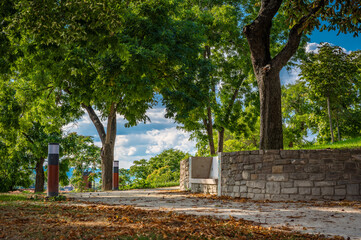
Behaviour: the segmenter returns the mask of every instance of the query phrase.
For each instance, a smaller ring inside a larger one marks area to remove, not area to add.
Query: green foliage
[[[282,86],[282,103],[283,123],[284,145],[289,148],[302,146],[308,143],[306,139],[308,136],[308,131],[312,128],[314,128],[314,123],[311,119],[313,115],[313,107],[314,103],[308,97],[309,93],[309,89],[306,87],[304,82],[298,81],[294,84],[290,84],[286,86]]]
[[[304,107],[309,108],[310,103],[312,103],[312,111],[313,115],[310,115],[310,120],[313,121],[313,132],[317,132],[319,142],[327,142],[331,140],[330,127],[327,121],[331,122],[332,126],[337,128],[339,139],[359,136],[361,133],[361,127],[360,122],[355,119],[361,116],[361,107],[360,102],[361,98],[360,91],[360,82],[359,84],[360,73],[357,66],[361,55],[359,51],[348,54],[343,51],[343,49],[337,46],[331,46],[328,44],[324,44],[318,49],[319,53],[309,53],[306,60],[304,60],[300,66],[303,83],[299,83],[302,88],[303,93],[307,93],[308,103],[304,103]]]
[[[179,184],[180,161],[190,156],[184,153],[180,150],[168,149],[153,157],[148,160],[142,159],[133,163],[129,170],[124,169],[120,169],[119,175],[120,185],[121,190],[122,189],[147,188],[151,188],[165,186],[173,186]]]
[[[62,195],[57,195],[59,196],[48,197],[46,198],[48,201],[55,202],[62,201],[66,201],[66,196]]]

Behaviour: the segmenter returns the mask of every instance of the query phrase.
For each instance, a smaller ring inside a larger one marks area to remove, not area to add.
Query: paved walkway
[[[361,203],[353,207],[337,206],[331,207],[315,202],[304,203],[298,202],[284,202],[266,203],[251,201],[242,202],[240,201],[226,200],[207,198],[200,198],[188,193],[177,191],[178,187],[170,188],[121,191],[83,193],[68,193],[67,196],[75,199],[92,202],[100,202],[108,204],[125,205],[131,205],[138,208],[168,211],[197,215],[210,215],[225,218],[233,217],[258,222],[261,226],[292,230],[309,233],[319,233],[329,236],[333,236],[337,235],[352,239],[361,239]]]

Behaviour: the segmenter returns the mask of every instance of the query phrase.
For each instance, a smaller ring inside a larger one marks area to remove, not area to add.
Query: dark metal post
[[[114,161],[113,164],[113,190],[119,190],[119,161]]]
[[[48,148],[48,179],[47,196],[51,197],[54,196],[58,196],[59,192],[59,143],[49,143]]]

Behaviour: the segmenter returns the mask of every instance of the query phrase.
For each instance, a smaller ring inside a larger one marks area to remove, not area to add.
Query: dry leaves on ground
[[[206,216],[196,216],[151,210],[145,210],[137,209],[131,206],[111,206],[107,205],[83,203],[73,201],[57,202],[26,200],[27,201],[0,202],[0,238],[11,239],[121,239],[137,239],[143,236],[147,239],[326,239],[322,236],[294,233],[286,231],[278,231],[262,227],[252,222],[243,220],[237,220],[231,217],[227,219],[222,219]]]

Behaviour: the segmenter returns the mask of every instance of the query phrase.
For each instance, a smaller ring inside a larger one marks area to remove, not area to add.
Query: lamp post
[[[119,161],[114,161],[113,164],[113,190],[119,190]]]
[[[48,146],[48,179],[47,196],[49,197],[58,196],[59,192],[59,143],[49,143]]]

